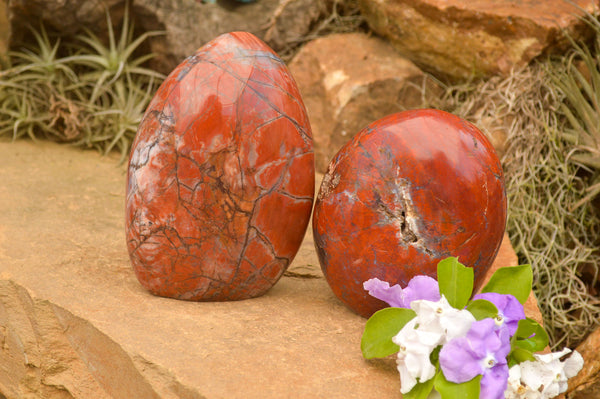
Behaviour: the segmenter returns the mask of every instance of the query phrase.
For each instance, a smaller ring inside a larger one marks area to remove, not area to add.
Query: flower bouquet
[[[391,307],[385,308],[373,314],[366,324],[361,343],[362,354],[366,359],[386,357],[397,352],[397,367],[400,374],[401,391],[405,399],[541,399],[552,398],[567,390],[567,380],[577,374],[584,364],[581,355],[568,349],[556,353],[539,354],[548,346],[548,336],[543,327],[533,319],[526,317],[523,306],[531,291],[532,271],[529,265],[499,268],[478,295],[472,296],[474,277],[473,270],[459,263],[457,258],[450,257],[439,262],[437,269],[437,280],[427,276],[415,276],[404,289],[375,278],[364,282],[364,288],[373,296],[388,303]]]

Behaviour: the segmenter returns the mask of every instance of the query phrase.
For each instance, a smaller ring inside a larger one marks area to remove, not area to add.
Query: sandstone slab
[[[581,36],[585,24],[579,18],[584,11],[593,13],[598,11],[597,0],[503,0],[499,1],[483,0],[358,0],[369,24],[374,31],[390,40],[398,51],[419,65],[442,76],[454,78],[464,78],[494,74],[508,74],[512,68],[524,65],[540,54],[556,49],[559,44],[564,41],[563,30],[576,38]]]
[[[315,40],[306,44],[294,58],[290,64],[290,69],[296,80],[305,103],[313,131],[317,171],[326,172],[329,162],[341,147],[368,124],[385,116],[402,110],[423,106],[423,89],[435,93],[438,87],[429,79],[409,60],[398,55],[392,47],[382,39],[360,33],[332,34]]]
[[[0,142],[0,343],[0,394],[8,398],[314,398],[399,398],[399,380],[393,361],[364,361],[360,353],[360,338],[366,321],[342,305],[331,292],[320,272],[310,235],[286,275],[264,297],[234,302],[196,303],[152,296],[137,282],[128,259],[124,234],[125,167],[116,167],[116,159],[53,144],[21,141],[13,144]],[[517,258],[506,240],[497,258],[496,265],[515,265]]]

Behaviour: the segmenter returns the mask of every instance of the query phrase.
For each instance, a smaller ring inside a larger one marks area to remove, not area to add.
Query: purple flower
[[[513,295],[507,294],[500,294],[489,292],[491,293],[482,293],[474,296],[473,300],[483,299],[493,303],[499,311],[498,315],[495,319],[497,327],[506,326],[508,329],[511,336],[514,335],[517,329],[519,320],[525,319],[526,318],[523,306]]]
[[[508,329],[504,328],[498,329],[493,319],[488,318],[472,323],[470,329],[464,337],[454,338],[442,347],[439,356],[440,365],[446,379],[452,382],[459,383],[467,382],[478,375],[482,375],[480,397],[488,399],[504,399],[504,392],[507,386],[508,373],[507,356],[511,350]]]
[[[419,300],[426,300],[436,302],[441,299],[438,283],[435,279],[423,275],[419,275],[412,278],[409,282],[406,288],[403,289],[397,284],[390,287],[389,283],[382,281],[377,278],[373,278],[363,283],[364,289],[369,291],[369,295],[386,302],[392,307],[409,308],[412,301]]]

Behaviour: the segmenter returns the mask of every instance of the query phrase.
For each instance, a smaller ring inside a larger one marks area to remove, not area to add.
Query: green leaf
[[[472,294],[474,279],[474,273],[472,268],[469,268],[459,263],[457,257],[450,257],[438,262],[437,274],[440,293],[444,295],[452,307],[459,309],[463,309],[467,304]]]
[[[517,330],[511,340],[511,348],[520,348],[528,351],[531,353],[542,351],[549,343],[549,339],[548,335],[543,327],[533,319],[527,318],[519,321]]]
[[[481,299],[477,299],[469,302],[467,306],[467,310],[474,316],[477,321],[482,320],[486,318],[494,318],[498,315],[498,311],[496,306],[492,302]]]
[[[511,351],[509,355],[509,366],[529,360],[535,360],[533,353],[541,351],[548,345],[549,339],[547,334],[543,327],[533,319],[528,318],[519,321],[517,330],[511,340]]]
[[[422,383],[418,383],[414,386],[412,390],[407,393],[402,394],[402,399],[426,399],[432,391],[434,384],[434,378],[432,378],[427,381]]]
[[[519,266],[499,268],[492,276],[486,286],[482,289],[482,293],[491,292],[502,294],[510,294],[516,297],[519,302],[524,304],[530,294],[533,278],[532,270],[530,265],[521,265]]]
[[[533,353],[528,350],[518,347],[514,347],[511,351],[508,357],[508,366],[511,367],[516,364],[518,364],[524,361],[535,361]]]
[[[439,369],[439,354],[441,350],[442,346],[440,345],[438,345],[438,346],[434,348],[430,355],[430,360],[433,365],[437,368],[435,369]]]
[[[363,355],[366,359],[377,358],[382,358],[397,352],[399,349],[398,345],[392,342],[392,338],[404,327],[407,322],[414,318],[416,314],[413,310],[404,308],[389,307],[378,311],[367,321],[361,340],[361,348]]]
[[[458,384],[448,381],[440,370],[435,378],[434,385],[435,389],[440,393],[442,399],[479,399],[480,391],[480,381],[482,377],[481,375],[478,376],[469,381]]]

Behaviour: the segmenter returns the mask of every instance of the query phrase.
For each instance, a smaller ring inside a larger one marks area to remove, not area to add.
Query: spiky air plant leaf
[[[163,79],[163,75],[145,67],[144,63],[152,58],[152,54],[137,54],[142,43],[150,37],[162,32],[146,32],[134,38],[134,28],[126,9],[119,37],[115,36],[110,17],[107,11],[108,33],[108,45],[103,44],[100,39],[91,32],[72,38],[52,38],[42,25],[38,30],[32,28],[34,43],[10,53],[10,68],[0,72],[0,134],[15,139],[26,136],[33,138],[42,137],[69,143],[86,148],[94,148],[105,154],[116,148],[121,152],[121,162],[125,159],[140,120],[153,92]]]
[[[134,25],[129,20],[128,8],[126,8],[122,24],[120,38],[116,39],[110,15],[106,13],[108,32],[108,45],[104,45],[100,39],[93,33],[86,29],[86,34],[77,36],[84,45],[80,47],[81,53],[73,61],[78,64],[89,68],[89,71],[82,77],[87,81],[94,83],[90,102],[94,102],[101,93],[106,90],[120,78],[127,74],[131,76],[139,75],[160,80],[164,79],[164,75],[150,69],[141,66],[152,58],[153,54],[145,54],[133,59],[134,51],[150,37],[164,34],[164,32],[158,31],[145,32],[134,39]]]
[[[594,199],[600,192],[600,23],[598,19],[588,14],[585,20],[593,29],[595,33],[593,45],[589,46],[585,43],[579,43],[571,40],[573,49],[569,55],[554,62],[546,64],[547,72],[551,78],[553,83],[563,98],[558,111],[566,119],[563,137],[574,145],[569,155],[569,160],[587,171],[588,185],[585,190],[586,195],[574,204],[574,209]]]

